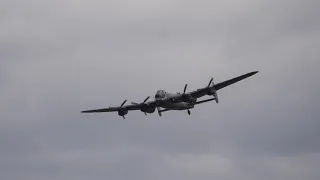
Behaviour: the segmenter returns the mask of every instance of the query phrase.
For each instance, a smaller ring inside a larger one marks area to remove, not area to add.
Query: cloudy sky
[[[243,0],[239,1],[187,0],[90,0],[0,0],[0,180],[31,180],[35,179],[52,180],[82,180],[86,179],[131,180],[191,180],[195,179],[238,180],[316,180],[320,179],[320,112],[319,53],[320,41],[320,2],[316,0]],[[257,75],[219,91],[220,103],[201,104],[192,110],[192,115],[188,116],[186,112],[167,112],[160,118],[156,113],[146,116],[139,111],[129,112],[125,121],[115,113],[91,114],[80,114],[81,110],[120,105],[124,99],[140,102],[149,95],[153,96],[158,89],[174,92],[182,91],[185,83],[189,84],[189,91],[205,86],[212,76],[218,82],[256,70],[260,71]]]

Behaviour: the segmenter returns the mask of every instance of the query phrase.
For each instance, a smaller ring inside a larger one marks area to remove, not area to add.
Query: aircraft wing
[[[188,93],[182,94],[172,97],[169,98],[163,101],[177,101],[175,102],[183,101],[183,97],[187,95],[188,96],[190,96],[194,98],[199,98],[206,95],[211,94],[213,94],[213,92],[217,91],[223,88],[233,84],[237,82],[247,78],[257,73],[258,73],[258,71],[254,71],[234,78],[228,80],[217,84],[211,85],[206,86],[208,87],[198,89],[194,91]],[[218,99],[215,100],[218,102]],[[215,96],[216,98],[218,97],[216,96]],[[211,81],[210,82],[211,84]]]
[[[160,102],[154,100],[152,101],[146,102],[147,99],[149,99],[149,97],[142,103],[132,103],[131,105],[127,105],[123,106],[126,101],[123,102],[121,106],[116,107],[112,107],[100,109],[88,110],[82,111],[82,113],[92,113],[109,112],[113,112],[121,110],[128,111],[137,110],[141,110],[141,108],[145,105],[147,105],[151,107],[157,107]]]
[[[117,110],[119,109],[115,108],[109,107],[111,108],[98,109],[90,110],[80,111],[83,113],[91,113],[106,112],[110,112],[119,111]]]
[[[82,111],[82,113],[93,113],[108,112],[114,112],[120,110],[129,110],[127,111],[134,110],[140,110],[140,106],[138,105],[128,105],[126,106],[112,107],[100,109],[88,110]]]
[[[247,78],[259,72],[257,71],[253,71],[255,72],[252,72],[236,77],[220,83],[216,84],[212,86],[200,89],[197,90],[189,93],[192,97],[197,98],[199,98],[208,94],[206,93],[212,89],[216,91],[233,84],[237,82]]]

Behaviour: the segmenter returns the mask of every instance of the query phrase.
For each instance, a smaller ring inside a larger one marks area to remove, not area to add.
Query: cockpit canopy
[[[158,90],[155,96],[156,99],[163,99],[165,96],[166,92],[163,90]]]

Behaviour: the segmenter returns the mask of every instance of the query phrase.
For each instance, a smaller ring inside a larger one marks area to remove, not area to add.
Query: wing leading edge
[[[118,108],[114,108],[110,107],[110,108],[99,109],[89,110],[81,111],[81,113],[91,113],[106,112],[112,112],[117,111],[120,109]]]
[[[259,72],[257,71],[253,71],[255,72],[248,73],[244,75],[228,80],[217,84],[212,87],[217,90],[218,90],[228,86],[242,80],[254,75]]]
[[[255,72],[252,72],[236,77],[220,83],[218,83],[212,86],[196,90],[197,91],[190,92],[190,95],[195,98],[199,98],[208,94],[206,93],[211,89],[216,90],[216,91],[228,86],[229,86],[237,82],[247,78],[254,75],[255,74],[259,72],[257,71],[253,71]]]
[[[135,104],[122,106],[116,107],[112,107],[100,109],[89,110],[81,111],[81,113],[92,113],[109,112],[115,112],[121,110],[129,110],[127,111],[136,110],[141,110],[142,104],[143,106],[143,103],[139,103],[141,104]],[[156,106],[156,101],[149,101],[151,102],[144,103],[145,104],[152,106]]]

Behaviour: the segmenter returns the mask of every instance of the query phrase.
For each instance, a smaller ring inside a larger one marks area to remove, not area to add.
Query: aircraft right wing
[[[133,103],[133,101],[131,105],[123,105],[126,103],[126,99],[119,107],[112,107],[100,109],[86,110],[81,112],[84,113],[94,113],[109,112],[113,112],[117,111],[119,116],[121,116],[124,118],[126,117],[124,117],[128,112],[129,111],[136,110],[140,110],[144,112],[145,114],[154,112],[155,110],[158,106],[158,102],[156,101],[145,102],[150,98],[148,96],[143,103]]]
[[[228,80],[217,84],[215,84],[212,86],[207,87],[199,89],[195,91],[189,93],[192,97],[197,98],[199,98],[206,95],[211,92],[216,91],[217,91],[223,88],[231,85],[237,82],[247,78],[257,73],[258,73],[258,71],[254,71],[234,78]]]
[[[115,107],[110,107],[108,108],[98,109],[90,110],[80,111],[83,113],[92,113],[107,112],[114,112],[119,110],[119,108]]]
[[[216,91],[217,91],[223,88],[231,85],[235,83],[251,76],[257,73],[258,73],[258,71],[254,71],[228,80],[217,84],[211,84],[213,79],[211,79],[207,87],[198,89],[194,91],[187,93],[183,93],[173,97],[168,97],[170,98],[163,100],[166,101],[172,101],[179,102],[189,98],[199,98],[206,95],[212,95],[214,96],[217,103],[219,102],[218,97]],[[187,84],[184,89],[185,92],[187,86]]]
[[[140,110],[140,108],[136,105],[126,105],[128,106],[118,107],[112,107],[100,109],[89,110],[81,111],[83,113],[93,113],[108,112],[113,112],[121,110]]]
[[[88,110],[82,111],[82,113],[92,113],[107,112],[123,111],[135,110],[139,110],[141,108],[137,105],[128,105],[124,106],[124,104],[125,104],[127,100],[126,100],[120,105],[122,106],[116,107],[112,107],[100,109]]]

